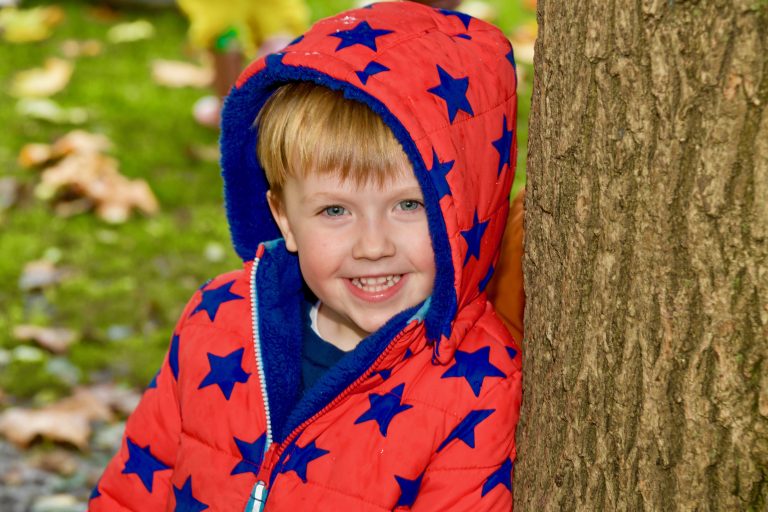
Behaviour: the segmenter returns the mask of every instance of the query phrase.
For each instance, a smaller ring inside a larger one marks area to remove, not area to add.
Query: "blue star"
[[[227,400],[229,400],[235,384],[247,382],[250,374],[244,371],[241,365],[244,348],[240,348],[225,356],[218,356],[212,353],[208,353],[209,364],[211,369],[197,389],[201,389],[214,384],[218,385]]]
[[[235,437],[233,438],[243,459],[235,466],[230,475],[240,474],[249,472],[257,475],[260,466],[263,460],[265,444],[266,444],[266,433],[264,433],[252,443],[241,440]]]
[[[477,211],[475,211],[472,226],[469,230],[461,231],[461,235],[467,243],[468,247],[464,262],[465,266],[473,255],[479,260],[480,256],[480,245],[489,221],[479,222]]]
[[[193,496],[192,487],[191,474],[181,488],[177,488],[174,484],[173,488],[176,501],[174,512],[200,512],[209,508],[206,504],[198,500]]]
[[[432,166],[429,170],[430,175],[438,195],[438,201],[447,195],[452,195],[447,179],[447,175],[453,168],[455,161],[440,162],[436,152],[433,148],[433,162]]]
[[[190,313],[190,317],[201,311],[206,311],[211,321],[214,321],[219,308],[225,302],[242,299],[245,297],[229,292],[235,281],[233,280],[215,289],[203,290],[202,295],[202,299],[195,309]]]
[[[376,38],[392,33],[394,32],[390,30],[382,30],[374,29],[369,25],[367,21],[363,21],[352,29],[343,31],[338,31],[328,35],[342,40],[334,51],[338,51],[342,49],[356,45],[363,45],[374,51],[377,51]]]
[[[303,448],[296,445],[294,450],[291,454],[289,459],[285,462],[280,470],[280,473],[286,473],[293,470],[305,484],[307,481],[307,465],[311,462],[329,453],[327,450],[317,448],[314,440]]]
[[[474,430],[477,425],[483,421],[495,411],[494,408],[489,410],[473,410],[454,428],[448,436],[438,448],[436,452],[439,452],[454,439],[458,439],[462,441],[471,448],[474,448],[475,444]]]
[[[424,473],[422,472],[416,479],[410,480],[397,475],[394,476],[401,490],[401,494],[395,506],[395,508],[402,506],[407,506],[409,507],[413,505],[417,497]]]
[[[513,464],[511,459],[507,459],[499,468],[490,475],[483,485],[481,495],[482,498],[489,492],[499,485],[503,485],[505,487],[511,492],[512,488],[512,482],[511,480]]]
[[[377,74],[382,72],[389,71],[390,69],[372,60],[362,71],[356,71],[356,74],[362,83],[363,85],[367,85],[367,81],[369,77]]]
[[[171,369],[173,375],[176,380],[178,380],[179,366],[179,349],[180,337],[174,333],[172,340],[169,352],[169,365]]]
[[[371,374],[372,378],[377,375],[381,376],[382,380],[386,380],[390,377],[391,373],[391,369],[384,369],[379,371],[378,371]]]
[[[296,44],[300,42],[304,39],[304,35],[300,35],[290,42],[286,47],[295,45]]]
[[[462,377],[466,379],[472,390],[475,396],[479,396],[483,382],[486,377],[505,377],[505,374],[499,369],[491,364],[489,360],[490,347],[486,346],[472,353],[457,350],[455,354],[456,363],[444,373],[441,378],[453,378]]]
[[[497,140],[492,142],[493,145],[498,152],[500,156],[499,164],[497,172],[497,177],[500,175],[505,164],[511,166],[512,143],[514,130],[507,130],[507,119],[505,114],[503,117],[502,136]]]
[[[468,89],[469,81],[469,77],[459,78],[454,78],[438,65],[437,68],[440,81],[440,85],[428,89],[429,92],[443,99],[447,104],[449,119],[452,124],[459,110],[463,110],[470,115],[474,115],[472,107],[467,98],[466,93]]]
[[[404,382],[387,393],[381,395],[374,393],[369,394],[370,409],[358,418],[353,424],[357,424],[373,420],[378,423],[381,434],[386,437],[389,424],[396,415],[405,411],[413,407],[412,405],[402,404],[401,401],[404,388]]]
[[[442,14],[446,16],[455,16],[461,20],[465,27],[465,29],[468,29],[470,23],[473,18],[469,15],[465,13],[450,10],[446,9],[438,9]]]
[[[510,358],[511,359],[515,359],[516,355],[517,357],[518,351],[515,349],[510,347],[506,347],[507,352]]]
[[[282,61],[285,55],[283,52],[270,54],[266,58],[266,67],[272,67],[282,65]]]
[[[513,67],[516,72],[516,62],[515,62],[513,49],[510,49],[509,53],[505,55],[507,56],[506,57]]]
[[[459,38],[460,38],[468,40],[472,40],[472,38],[470,35],[466,34],[459,34],[454,37]]]
[[[152,389],[157,388],[157,379],[160,372],[158,370],[154,376],[148,386],[147,389]]]
[[[148,492],[152,492],[154,472],[159,471],[170,469],[170,468],[152,455],[149,445],[140,448],[131,438],[127,438],[127,445],[129,453],[129,457],[121,474],[136,474],[141,480]]]
[[[413,354],[413,353],[410,348],[407,348],[402,359],[402,361],[404,361],[410,358]]]
[[[485,290],[493,275],[494,271],[495,270],[493,266],[491,266],[488,271],[485,277],[483,278],[479,284],[479,288],[480,292],[484,291]]]
[[[88,500],[92,500],[101,496],[101,494],[99,490],[100,480],[99,478],[99,480],[94,488],[93,488]]]

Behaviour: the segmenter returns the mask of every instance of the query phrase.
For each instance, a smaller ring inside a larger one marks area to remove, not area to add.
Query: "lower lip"
[[[398,282],[389,288],[375,292],[368,292],[354,285],[350,279],[345,279],[346,284],[352,294],[363,301],[377,303],[387,301],[396,294],[401,289],[408,278],[408,274],[403,274]]]

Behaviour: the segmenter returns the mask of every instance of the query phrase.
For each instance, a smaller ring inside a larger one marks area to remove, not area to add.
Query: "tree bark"
[[[514,482],[516,510],[768,510],[768,38],[768,0],[721,1],[629,0],[539,0],[534,89],[529,147],[524,271],[527,300],[524,351],[524,398]]]

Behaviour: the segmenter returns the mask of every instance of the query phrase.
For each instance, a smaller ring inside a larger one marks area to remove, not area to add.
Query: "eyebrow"
[[[332,202],[337,200],[344,199],[347,194],[354,196],[355,194],[351,192],[342,191],[334,192],[324,192],[320,191],[303,197],[303,201],[307,202],[314,201],[321,201]],[[384,196],[392,198],[398,196],[424,197],[420,187],[416,186],[410,186],[405,188],[395,189],[389,189],[384,192]]]

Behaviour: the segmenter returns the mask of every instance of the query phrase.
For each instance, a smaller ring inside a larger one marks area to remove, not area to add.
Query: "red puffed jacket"
[[[462,13],[403,3],[379,3],[322,20],[281,52],[256,61],[246,69],[225,103],[221,141],[227,213],[236,250],[245,263],[243,269],[212,279],[193,296],[177,325],[164,363],[127,424],[122,447],[106,469],[90,499],[90,511],[267,511],[511,510],[515,431],[521,400],[521,356],[516,343],[497,317],[484,292],[493,271],[506,218],[515,162],[516,74],[511,44],[495,27]],[[273,90],[287,81],[309,81],[342,91],[347,97],[367,104],[391,129],[409,157],[424,196],[437,273],[432,295],[424,302],[397,315],[340,360],[302,396],[300,386],[302,338],[302,280],[295,254],[287,252],[266,203],[267,181],[256,157],[254,119]]]

